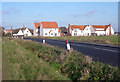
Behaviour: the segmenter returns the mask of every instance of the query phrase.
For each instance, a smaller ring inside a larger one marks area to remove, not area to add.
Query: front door
[[[55,36],[57,36],[57,33],[55,33]]]

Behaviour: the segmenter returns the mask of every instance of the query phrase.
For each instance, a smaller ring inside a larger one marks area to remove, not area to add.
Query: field
[[[29,40],[15,39],[9,38],[4,37],[2,42],[3,58],[3,79],[12,80],[35,80],[69,80],[73,81],[78,80],[119,80],[120,78],[119,72],[120,74],[120,69],[117,67],[110,66],[110,65],[92,61],[92,58],[88,57],[90,56],[85,56],[72,49],[71,52],[66,52],[68,51],[46,44],[41,44],[43,43],[34,42]]]
[[[98,43],[107,44],[120,45],[119,40],[120,42],[120,36],[65,36],[63,37],[45,37],[48,39],[54,39],[67,40],[67,39],[70,40],[76,41],[85,42]],[[32,37],[35,38],[43,38],[41,37]]]

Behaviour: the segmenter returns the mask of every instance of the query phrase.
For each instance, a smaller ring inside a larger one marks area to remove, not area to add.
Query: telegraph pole
[[[109,26],[109,36],[111,36],[111,23]]]
[[[12,35],[12,25],[11,27],[11,37]]]

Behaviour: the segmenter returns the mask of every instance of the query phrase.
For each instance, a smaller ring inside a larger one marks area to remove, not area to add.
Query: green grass
[[[68,52],[65,50],[61,49],[57,47],[52,46],[47,44],[44,44],[27,40],[16,39],[15,41],[20,45],[22,46],[28,50],[39,58],[48,63],[51,67],[56,68],[53,70],[58,70],[55,72],[57,72],[73,80],[73,81],[78,80],[119,80],[120,78],[120,74],[119,76],[120,70],[120,69],[116,67],[111,66],[107,64],[99,63],[101,62],[95,62],[91,60],[93,59],[88,56],[84,56],[80,53],[76,52],[78,51],[73,51],[73,49],[72,48],[70,52]]]
[[[120,36],[72,36],[74,37],[70,36],[67,36],[63,37],[45,37],[49,39],[54,39],[67,40],[67,39],[70,40],[77,41],[86,42],[97,43],[110,44],[116,45],[120,45],[119,40],[120,40]],[[41,37],[31,37],[34,38],[43,38]]]
[[[3,67],[2,65],[3,71],[3,80],[69,80],[69,78],[62,75],[61,74],[61,73],[57,71],[55,67],[51,66],[49,63],[44,61],[40,58],[39,58],[30,51],[26,49],[22,46],[21,46],[13,40],[10,38],[3,38],[2,45],[3,62]]]

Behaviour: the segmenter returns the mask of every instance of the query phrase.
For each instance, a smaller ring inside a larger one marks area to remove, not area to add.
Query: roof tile
[[[95,31],[106,31],[106,29],[111,25],[92,25],[92,27],[93,27]],[[103,28],[105,30],[96,30],[96,28]]]
[[[57,22],[42,22],[43,28],[58,28]]]
[[[37,30],[39,28],[41,23],[34,23]]]
[[[70,25],[71,29],[73,30],[75,28],[79,28],[80,30],[84,30],[86,27],[87,26],[89,25]]]

